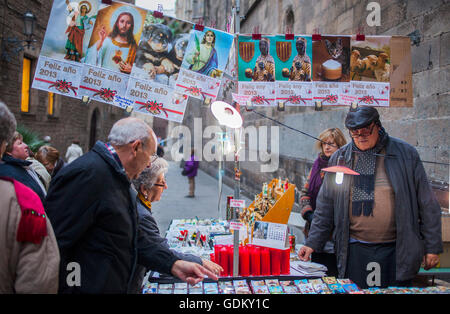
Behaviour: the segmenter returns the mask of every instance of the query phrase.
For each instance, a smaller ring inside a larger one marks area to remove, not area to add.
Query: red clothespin
[[[363,31],[363,27],[359,25],[356,37],[356,41],[365,41],[365,36]]]
[[[200,18],[198,22],[198,23],[195,24],[194,27],[195,30],[203,32],[204,31],[203,18]]]
[[[312,35],[312,40],[314,41],[318,41],[322,40],[321,34],[319,32],[319,28],[315,28],[314,31],[314,33]]]
[[[292,30],[291,28],[287,26],[286,29],[285,39],[288,40],[294,40],[294,33],[293,35]]]
[[[261,40],[262,38],[262,37],[259,31],[259,26],[255,26],[254,28],[254,32],[252,34],[252,40]]]
[[[102,0],[102,4],[104,4],[111,5],[112,4],[112,0]]]
[[[163,8],[162,4],[158,4],[158,9],[155,11],[153,11],[153,16],[156,18],[162,18],[164,17],[163,12]]]

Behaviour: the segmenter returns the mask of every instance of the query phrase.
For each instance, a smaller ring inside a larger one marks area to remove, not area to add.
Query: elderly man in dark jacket
[[[59,291],[65,293],[129,293],[133,291],[132,282],[137,263],[160,272],[170,273],[192,284],[202,281],[205,274],[217,280],[217,277],[200,265],[179,260],[170,250],[158,244],[139,243],[138,215],[136,209],[136,200],[131,185],[131,180],[136,178],[150,163],[156,151],[155,135],[145,122],[136,118],[125,118],[115,123],[108,137],[108,144],[98,141],[90,152],[82,156],[62,169],[52,181],[45,204],[45,208],[54,228],[61,256]]]
[[[339,277],[348,277],[364,289],[370,286],[391,286],[408,285],[420,269],[421,263],[425,262],[425,270],[435,267],[439,261],[439,254],[443,252],[441,236],[441,218],[440,207],[431,189],[419,155],[415,148],[409,144],[387,134],[381,124],[377,110],[372,107],[362,107],[348,113],[345,122],[353,141],[334,153],[329,162],[329,166],[342,164],[361,174],[356,176],[345,175],[342,185],[335,184],[335,173],[327,173],[317,199],[317,204],[308,239],[299,252],[299,256],[303,261],[308,261],[311,253],[321,249],[332,233],[335,244]]]

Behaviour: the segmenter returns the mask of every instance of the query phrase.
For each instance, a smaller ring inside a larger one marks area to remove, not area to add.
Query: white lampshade
[[[232,106],[222,101],[216,101],[211,104],[211,110],[214,117],[218,120],[220,124],[230,128],[241,128],[243,123],[242,117],[238,111]]]

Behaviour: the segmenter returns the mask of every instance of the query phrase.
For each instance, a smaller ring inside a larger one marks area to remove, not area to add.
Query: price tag
[[[242,222],[236,221],[231,221],[230,224],[230,229],[233,230],[239,230],[244,229],[244,224]]]
[[[230,202],[230,207],[239,208],[244,208],[245,206],[245,200],[235,199],[231,199]]]

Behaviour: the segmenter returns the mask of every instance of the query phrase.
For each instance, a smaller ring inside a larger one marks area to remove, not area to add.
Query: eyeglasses
[[[367,127],[353,130],[349,130],[349,133],[352,138],[365,137],[370,136],[373,132],[374,126],[375,128],[375,123],[373,123],[371,127]]]
[[[152,163],[158,159],[159,157],[156,153],[152,155],[151,155],[150,159],[150,163]]]
[[[167,183],[166,182],[166,181],[161,182],[163,183],[155,183],[152,185],[160,187],[165,187]]]

